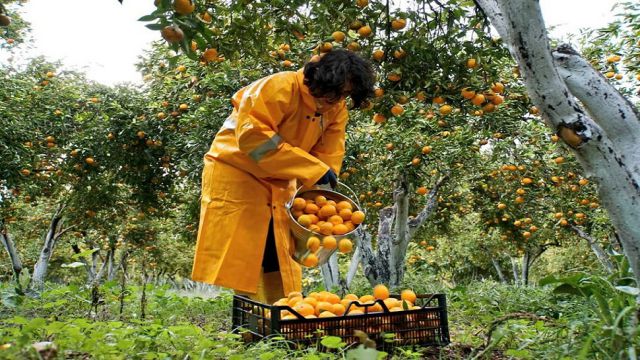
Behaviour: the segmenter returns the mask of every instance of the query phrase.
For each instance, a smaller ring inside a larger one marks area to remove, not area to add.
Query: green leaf
[[[146,15],[139,18],[138,21],[144,22],[149,21],[151,21],[158,18],[159,17],[155,14],[148,14],[150,15]]]
[[[157,24],[148,24],[144,26],[151,30],[161,30],[166,26],[163,24],[155,23]]]
[[[567,284],[563,284],[556,287],[553,291],[554,293],[561,294],[582,295],[579,289],[571,285]]]
[[[513,356],[519,358],[530,358],[530,353],[528,350],[524,349],[520,350],[514,349],[510,349],[505,352],[506,355]]]
[[[90,249],[82,251],[79,253],[72,255],[72,259],[78,259],[83,258],[87,256],[92,255],[94,252],[99,251],[99,248],[92,248],[94,249]]]
[[[325,336],[321,341],[322,345],[328,348],[335,349],[344,347],[347,343],[344,343],[340,337],[334,336]]]
[[[379,357],[379,353],[376,349],[370,348],[365,348],[361,343],[356,349],[348,350],[346,356],[347,360],[377,360]]]
[[[634,296],[640,295],[640,288],[636,287],[628,286],[615,286],[616,289],[624,293]]]

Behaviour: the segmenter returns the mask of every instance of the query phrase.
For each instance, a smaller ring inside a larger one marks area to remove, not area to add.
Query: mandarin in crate
[[[404,300],[408,301],[412,303],[415,303],[417,298],[416,293],[409,289],[406,289],[401,292],[401,299]]]
[[[317,305],[315,307],[315,312],[318,316],[321,312],[327,311],[331,312],[333,309],[333,304],[330,303],[325,301],[319,301]]]
[[[389,291],[387,287],[383,284],[379,284],[374,287],[373,292],[373,296],[377,299],[383,300],[389,298]]]

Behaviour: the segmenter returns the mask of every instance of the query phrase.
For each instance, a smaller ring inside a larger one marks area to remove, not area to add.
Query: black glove
[[[332,169],[329,169],[316,183],[316,185],[322,185],[329,184],[333,190],[337,185],[337,177],[335,173]]]

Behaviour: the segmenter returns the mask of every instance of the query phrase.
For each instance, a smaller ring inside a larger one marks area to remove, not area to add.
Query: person
[[[346,98],[350,97],[354,108],[362,106],[372,96],[375,77],[370,64],[354,52],[343,50],[334,50],[313,61],[309,61],[301,70],[280,72],[262,78],[239,90],[232,98],[233,110],[216,135],[209,150],[204,157],[200,219],[192,273],[193,280],[234,289],[237,294],[242,294],[264,303],[272,303],[292,291],[301,291],[301,266],[291,258],[295,248],[289,229],[286,204],[296,192],[298,183],[310,188],[317,184],[328,184],[335,187],[345,152],[345,129],[348,117]]]

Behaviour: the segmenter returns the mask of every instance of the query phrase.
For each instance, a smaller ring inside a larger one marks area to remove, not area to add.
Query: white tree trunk
[[[364,275],[372,286],[383,283],[393,288],[400,286],[403,276],[403,270],[407,246],[417,231],[432,215],[437,207],[437,196],[439,189],[448,177],[447,175],[441,177],[428,195],[427,204],[415,218],[408,218],[408,198],[407,191],[398,187],[394,192],[395,203],[393,207],[387,207],[380,210],[379,218],[377,244],[377,251],[374,252],[370,233],[363,229],[357,231],[358,244],[353,256],[347,277],[346,286],[350,285],[360,263],[363,268]],[[397,221],[401,221],[404,225],[398,225]],[[402,180],[399,184],[403,187]],[[403,234],[400,238],[397,234]]]
[[[16,249],[13,241],[3,220],[2,221],[0,229],[0,240],[7,251],[11,261],[12,267],[14,274],[16,283],[19,289],[21,288],[20,283],[20,275],[23,268],[19,254]]]
[[[321,272],[324,280],[325,288],[329,290],[336,287],[340,287],[340,275],[339,271],[337,258],[338,252],[335,252],[328,260],[327,262],[321,266]]]
[[[518,271],[518,265],[516,260],[512,257],[510,257],[510,259],[512,267],[512,271],[514,280],[514,284],[516,285],[520,284],[520,277]]]
[[[596,71],[574,51],[567,46],[562,46],[552,55],[538,0],[476,0],[487,15],[518,63],[531,99],[539,108],[548,126],[554,130],[574,152],[588,176],[597,182],[601,202],[609,214],[638,283],[640,283],[640,206],[640,118],[635,108],[623,97]],[[589,113],[582,110],[583,103]]]
[[[586,240],[599,261],[606,271],[610,274],[614,272],[615,268],[613,264],[605,252],[592,237],[580,228],[574,225],[571,225],[572,230],[582,238]]]
[[[35,265],[31,280],[29,286],[30,291],[40,292],[43,288],[48,268],[48,264],[55,246],[56,242],[69,228],[65,229],[62,229],[62,212],[66,205],[60,204],[52,217],[48,231],[44,238],[44,244],[38,259]]]
[[[498,261],[494,258],[492,256],[491,260],[494,267],[497,273],[499,279],[502,284],[506,284],[507,282],[505,277],[500,266]]]

